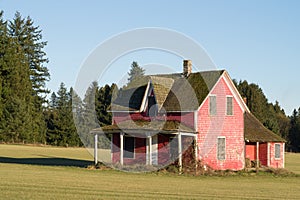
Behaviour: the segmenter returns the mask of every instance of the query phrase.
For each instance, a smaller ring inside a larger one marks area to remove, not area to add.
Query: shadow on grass
[[[86,167],[89,165],[93,164],[93,162],[92,161],[84,160],[73,159],[65,158],[54,157],[40,158],[18,158],[4,157],[0,157],[0,163],[4,163],[23,164],[39,165],[48,166],[69,166],[82,167]]]

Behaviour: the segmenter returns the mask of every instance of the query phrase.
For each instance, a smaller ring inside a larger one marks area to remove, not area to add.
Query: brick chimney
[[[183,63],[183,76],[186,77],[187,77],[191,74],[192,70],[192,61],[190,60],[184,60]]]

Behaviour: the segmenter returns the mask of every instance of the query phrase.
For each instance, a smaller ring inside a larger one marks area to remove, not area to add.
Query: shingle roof
[[[181,132],[196,133],[193,129],[177,121],[170,121],[156,120],[150,121],[140,120],[134,121],[129,120],[118,123],[119,124],[108,125],[101,128],[95,129],[92,130],[92,133],[95,132],[103,131],[105,133],[114,133],[127,132],[139,134],[154,133],[172,133]]]
[[[158,110],[160,110],[162,108],[163,104],[165,101],[171,89],[174,82],[174,79],[170,78],[155,76],[151,76],[151,80],[153,87],[155,96],[158,106]]]
[[[123,110],[138,111],[140,108],[142,103],[143,97],[146,91],[147,85],[143,85],[141,86],[136,88],[132,88],[120,91],[117,98],[116,99],[113,103],[111,108],[113,109],[111,110]]]
[[[217,71],[211,71],[192,73],[186,78],[181,75],[180,73],[155,75],[145,76],[132,82],[121,91],[117,98],[112,105],[112,111],[122,111],[120,110],[129,111],[138,111],[141,107],[143,98],[144,98],[148,82],[152,82],[151,83],[154,89],[154,93],[156,97],[156,100],[160,110],[161,107],[168,111],[189,111],[196,110],[201,104],[220,77],[223,74],[224,70]]]
[[[171,90],[164,104],[164,108],[168,111],[189,111],[196,110],[207,96],[220,77],[224,71],[222,70],[220,71],[212,71],[192,73],[186,78],[183,77],[176,79]]]
[[[246,112],[245,111],[244,118],[244,127],[245,141],[248,142],[285,142],[285,140],[271,131],[265,127],[263,125],[253,114]]]

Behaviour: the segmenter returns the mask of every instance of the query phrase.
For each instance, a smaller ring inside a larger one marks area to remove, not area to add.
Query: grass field
[[[93,158],[85,149],[77,148],[31,147],[33,146],[11,145],[0,145],[0,199],[108,199],[156,199],[161,198],[168,199],[172,198],[181,199],[276,199],[300,199],[300,177],[277,177],[267,174],[259,175],[216,177],[204,176],[196,177],[190,176],[148,173],[146,174],[135,174],[109,170],[105,171],[97,170],[90,170],[82,167],[92,163]],[[287,153],[286,158],[287,162],[286,167],[296,173],[300,173],[300,154],[293,154]]]

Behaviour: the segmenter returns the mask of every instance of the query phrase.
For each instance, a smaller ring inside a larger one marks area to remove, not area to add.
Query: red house
[[[225,70],[200,72],[192,73],[192,62],[186,59],[183,63],[183,73],[151,75],[133,81],[121,91],[111,105],[113,116],[112,125],[101,128],[101,132],[112,135],[111,155],[113,163],[119,163],[123,165],[141,164],[154,165],[167,165],[176,161],[180,168],[192,160],[201,161],[201,164],[216,170],[240,170],[244,168],[246,159],[258,162],[262,165],[279,168],[284,168],[284,140],[264,127],[250,112],[228,74]],[[99,133],[99,129],[94,129],[93,133]]]

